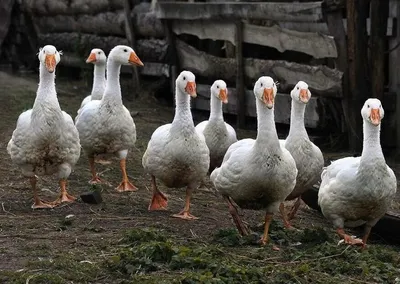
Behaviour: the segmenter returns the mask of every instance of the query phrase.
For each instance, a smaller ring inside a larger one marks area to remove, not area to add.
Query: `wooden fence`
[[[117,44],[133,45],[146,67],[136,70],[143,75],[170,77],[173,84],[178,71],[183,69],[192,70],[198,78],[198,98],[193,101],[193,109],[209,110],[209,87],[213,80],[224,79],[230,88],[230,99],[223,112],[237,114],[238,127],[244,127],[245,116],[255,116],[254,100],[251,90],[254,83],[260,75],[269,75],[279,82],[276,109],[276,122],[288,124],[290,116],[290,91],[299,80],[304,80],[309,84],[313,97],[307,108],[305,119],[306,126],[312,128],[331,128],[333,123],[342,130],[346,129],[344,121],[351,124],[351,117],[360,119],[358,109],[341,106],[342,102],[349,104],[351,96],[347,94],[345,76],[348,66],[346,38],[347,21],[343,14],[343,7],[325,9],[326,3],[343,3],[347,1],[335,0],[304,2],[294,2],[278,0],[274,2],[229,2],[213,0],[202,2],[153,1],[149,3],[143,2],[131,7],[129,0],[20,0],[21,11],[30,17],[38,40],[30,45],[37,46],[51,43],[65,52],[61,64],[83,68],[91,68],[84,60],[89,50],[101,47],[106,53]],[[400,57],[400,52],[385,52],[389,71],[387,75],[389,90],[383,98],[386,112],[383,130],[384,140],[388,146],[396,146],[392,131],[399,127],[397,141],[400,141],[400,122],[395,114],[395,107],[400,100],[396,100],[400,85],[397,73]],[[399,6],[395,0],[390,0],[385,37],[389,48],[395,48],[397,43]],[[220,52],[221,46],[217,46],[218,52],[211,52],[200,43],[224,42],[225,54]],[[372,19],[368,17],[366,29],[367,34],[374,34]],[[262,52],[252,52],[252,47],[260,47]],[[132,72],[132,68],[122,68],[123,72]],[[350,32],[354,33],[354,26],[350,25]]]

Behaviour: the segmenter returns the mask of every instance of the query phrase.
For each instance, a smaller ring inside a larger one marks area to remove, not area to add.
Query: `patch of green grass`
[[[135,283],[319,283],[358,282],[373,281],[381,283],[393,283],[400,273],[400,255],[391,247],[380,245],[370,245],[367,250],[361,251],[358,247],[337,246],[327,231],[321,228],[298,230],[285,230],[275,227],[274,241],[285,239],[279,252],[272,251],[270,246],[262,247],[254,244],[254,236],[248,239],[240,237],[235,230],[220,230],[215,234],[213,243],[209,244],[183,241],[168,237],[164,232],[149,230],[136,229],[129,231],[123,241],[126,246],[122,247],[117,254],[108,260],[105,265],[110,272],[131,280]]]

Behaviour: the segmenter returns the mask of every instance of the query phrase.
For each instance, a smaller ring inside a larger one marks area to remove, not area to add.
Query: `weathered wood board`
[[[303,32],[312,32],[324,34],[329,35],[329,31],[326,23],[324,22],[317,23],[295,22],[283,22],[283,21],[278,23],[280,27],[285,28],[291,30]],[[387,28],[387,36],[395,36],[395,30],[394,26],[395,22],[393,17],[389,17],[388,19]],[[371,22],[369,17],[367,20],[367,30],[369,36],[370,32]],[[343,19],[343,24],[346,32],[347,34],[347,19]]]
[[[0,50],[4,39],[8,33],[9,28],[11,21],[11,17],[12,9],[15,0],[2,0],[0,4]]]
[[[127,38],[108,36],[99,36],[91,34],[67,33],[49,33],[47,34],[40,34],[38,40],[40,45],[45,45],[50,43],[57,47],[60,50],[73,52],[84,55],[88,55],[91,49],[96,48],[102,48],[107,54],[115,45],[129,45]],[[157,39],[142,39],[136,41],[136,52],[142,61],[151,62],[163,62],[167,52],[167,44],[165,40]]]
[[[204,3],[198,2],[194,3],[182,2],[171,2],[157,2],[155,8],[158,18],[163,19],[200,20],[198,19],[227,19],[231,20],[238,19],[269,19],[275,21],[312,22],[319,22],[323,20],[321,5],[322,2],[285,3],[269,2],[234,2]]]
[[[277,93],[275,100],[275,105],[274,109],[275,121],[277,123],[290,124],[291,100],[291,96],[287,94]],[[197,84],[197,92],[198,96],[192,100],[192,108],[196,109],[210,111],[210,85]],[[304,120],[305,119],[305,126],[311,128],[316,128],[319,126],[320,118],[318,111],[318,98],[312,96],[306,108]],[[237,93],[235,88],[228,88],[228,103],[223,105],[223,113],[237,114]],[[252,90],[245,90],[246,104],[246,116],[256,117],[256,99]]]
[[[243,24],[243,41],[247,43],[256,44],[276,48],[278,51],[283,52],[288,50],[300,52],[311,55],[315,58],[324,58],[328,57],[333,58],[337,58],[337,51],[333,37],[318,33],[300,32],[282,28],[276,25],[270,27],[253,25],[249,24]],[[201,39],[224,40],[229,41],[234,44],[235,42],[235,24],[227,21],[212,21],[200,20],[193,23],[193,21],[183,21],[175,20],[172,27],[175,34],[189,34],[194,35]]]
[[[73,15],[67,15],[61,14],[49,16],[41,16],[35,17],[35,23],[40,33],[71,32],[89,33],[98,35],[119,36],[125,36],[125,28],[124,24],[125,20],[123,10],[115,10],[117,11],[104,12],[93,15],[89,14]],[[149,3],[141,3],[135,6],[131,13],[135,34],[139,36],[160,38],[164,37],[164,31],[161,21],[157,19],[154,13],[149,11]]]
[[[158,77],[162,76],[169,77],[169,67],[167,64],[159,63],[148,62],[144,62],[144,66],[139,68],[138,67],[139,74]],[[91,69],[93,68],[92,64],[88,64],[81,58],[69,52],[65,52],[61,57],[60,64],[61,66],[65,66],[86,69]],[[121,71],[122,74],[132,73],[132,66],[122,66]]]
[[[253,85],[256,80],[261,76],[266,75],[271,77],[279,82],[279,87],[281,91],[289,93],[299,80],[307,82],[311,91],[314,94],[327,97],[342,97],[342,80],[343,73],[335,69],[331,69],[325,66],[312,66],[284,61],[278,60],[262,60],[260,59],[244,58],[245,73],[245,77],[247,85]],[[180,40],[176,40],[176,46],[181,69],[186,69],[191,71],[195,74],[214,79],[222,79],[230,82],[234,82],[236,77],[236,69],[235,59],[231,58],[222,58],[210,55],[204,52],[200,51]]]
[[[29,11],[37,15],[47,16],[52,15],[68,15],[91,14],[93,15],[98,13],[120,9],[123,9],[123,0],[21,0],[21,6],[25,11]]]

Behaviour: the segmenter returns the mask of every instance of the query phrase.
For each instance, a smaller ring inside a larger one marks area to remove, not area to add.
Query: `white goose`
[[[322,178],[318,196],[318,202],[321,207],[323,215],[329,220],[332,221],[340,237],[343,238],[346,244],[360,244],[365,247],[371,229],[385,213],[395,195],[397,188],[397,182],[396,177],[393,171],[386,163],[380,143],[380,136],[381,120],[384,116],[384,112],[381,103],[378,99],[367,99],[361,110],[361,114],[363,119],[363,148],[361,157],[348,157],[337,160],[323,170],[321,177]],[[344,225],[351,227],[361,225],[365,223],[365,233],[362,240],[353,238],[344,232]]]
[[[304,115],[306,106],[311,97],[311,93],[308,88],[308,84],[302,81],[299,81],[291,92],[292,103],[291,106],[291,111],[290,128],[288,136],[285,140],[280,140],[281,146],[286,148],[290,152],[296,163],[298,173],[295,187],[286,200],[292,200],[297,199],[288,217],[290,221],[294,217],[301,202],[301,195],[319,180],[324,164],[324,160],[321,150],[309,139],[304,122]],[[284,206],[282,202],[282,209],[284,212]]]
[[[156,187],[156,178],[160,179],[168,188],[178,188],[187,187],[186,192],[186,200],[184,209],[179,213],[172,216],[188,220],[197,218],[190,213],[190,202],[192,190],[196,189],[207,174],[210,160],[209,155],[209,150],[206,144],[204,136],[196,132],[193,122],[190,106],[190,97],[197,97],[196,91],[195,76],[192,72],[186,71],[182,71],[176,80],[176,106],[175,115],[172,123],[160,126],[156,129],[152,135],[142,159],[142,164],[145,171],[151,175],[152,186],[153,190],[153,196],[148,210],[158,210],[167,208],[167,197]]]
[[[237,141],[236,133],[233,127],[225,122],[224,121],[222,107],[222,103],[228,103],[228,92],[226,84],[223,80],[216,80],[211,87],[210,102],[210,113],[209,120],[204,121],[199,123],[196,127],[197,132],[204,135],[206,140],[206,143],[210,151],[210,166],[209,171],[211,172],[215,168],[220,166],[226,152],[230,145]]]
[[[50,208],[62,202],[71,202],[76,199],[67,193],[66,187],[67,179],[80,156],[80,147],[78,131],[75,127],[71,116],[61,110],[57,97],[55,86],[55,69],[60,60],[60,54],[53,45],[47,45],[39,50],[38,56],[40,63],[39,74],[40,72],[40,79],[36,97],[33,108],[22,113],[18,118],[17,125],[7,146],[7,150],[13,162],[21,169],[22,173],[25,177],[29,177],[32,188],[34,192],[34,203],[31,208]],[[57,172],[58,173],[61,192],[60,196],[55,202],[46,202],[39,199],[36,186],[37,180],[36,175],[50,175]]]
[[[257,139],[243,139],[231,145],[226,153],[223,161],[221,167],[215,169],[211,174],[210,178],[216,188],[223,196],[229,206],[229,210],[238,229],[241,234],[249,234],[248,230],[242,222],[232,201],[235,201],[241,208],[257,210],[266,209],[265,224],[265,229],[261,242],[265,245],[268,241],[268,231],[274,213],[277,212],[281,204],[293,189],[295,185],[297,173],[296,165],[294,160],[288,151],[280,146],[275,126],[274,117],[274,99],[277,92],[277,88],[272,78],[264,76],[259,78],[254,87],[254,92],[256,100],[258,127]]]
[[[126,159],[129,148],[133,147],[136,141],[136,130],[134,122],[127,108],[123,105],[119,80],[120,71],[121,65],[135,64],[143,67],[143,64],[132,48],[122,45],[118,45],[110,51],[107,62],[107,73],[106,88],[103,96],[101,100],[92,100],[85,105],[76,119],[76,126],[79,132],[81,143],[83,148],[89,159],[90,168],[92,175],[91,183],[100,183],[104,181],[98,177],[94,165],[94,160],[97,155],[118,155],[122,174],[122,181],[116,189],[120,192],[125,191],[134,191],[138,189],[129,181],[126,171]]]
[[[86,63],[90,63],[94,64],[93,79],[93,83],[92,88],[91,95],[87,96],[82,102],[79,110],[77,111],[79,116],[80,111],[89,101],[94,100],[100,100],[102,97],[105,90],[106,82],[105,74],[106,72],[106,64],[107,58],[103,50],[96,48],[91,51],[89,56],[86,61]]]

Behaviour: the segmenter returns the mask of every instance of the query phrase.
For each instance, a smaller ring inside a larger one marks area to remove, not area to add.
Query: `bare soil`
[[[76,196],[94,190],[101,190],[103,203],[96,205],[86,204],[80,201],[60,206],[51,210],[32,210],[32,194],[29,183],[12,163],[6,151],[6,147],[20,113],[33,105],[37,84],[37,74],[15,75],[0,71],[0,104],[2,106],[0,128],[0,282],[5,283],[175,283],[244,283],[336,283],[340,281],[359,283],[400,283],[399,248],[386,244],[384,240],[375,237],[366,252],[344,246],[336,246],[338,240],[330,224],[318,213],[303,204],[296,218],[292,223],[295,228],[326,231],[332,239],[316,242],[315,251],[307,247],[307,252],[292,248],[298,245],[299,238],[305,242],[303,236],[295,235],[288,243],[280,241],[281,237],[272,235],[272,242],[281,246],[281,252],[274,252],[269,245],[263,248],[256,244],[227,245],[223,239],[219,243],[221,251],[221,264],[231,259],[238,265],[243,261],[248,269],[254,265],[263,269],[268,265],[274,265],[262,280],[235,280],[235,275],[222,279],[222,272],[214,273],[210,279],[190,276],[197,271],[202,275],[206,275],[203,268],[172,268],[165,263],[160,264],[155,271],[144,271],[139,267],[133,273],[122,264],[121,251],[132,244],[124,241],[131,230],[153,230],[172,240],[172,245],[183,244],[205,248],[216,245],[215,240],[217,232],[230,232],[236,234],[226,205],[209,183],[195,192],[192,199],[192,212],[200,220],[188,221],[172,218],[171,214],[179,212],[184,206],[185,189],[176,190],[164,188],[160,183],[160,188],[169,195],[169,209],[162,212],[148,212],[147,207],[151,197],[149,177],[142,172],[141,159],[151,135],[157,127],[173,120],[174,109],[159,103],[145,85],[139,99],[125,101],[125,105],[134,113],[138,139],[134,149],[129,154],[127,168],[129,176],[139,190],[132,193],[117,193],[114,189],[120,181],[121,177],[117,160],[110,165],[96,165],[103,178],[110,182],[112,186],[99,186],[95,188],[87,183],[90,178],[87,159],[83,153],[69,180],[69,192]],[[82,99],[90,92],[90,85],[82,81],[76,81],[57,76],[57,90],[61,107],[74,117]],[[368,267],[384,263],[392,267],[385,277],[382,268],[377,272],[371,268],[368,273],[363,270],[350,273],[327,269],[335,259],[351,264],[360,253],[369,255],[365,261]],[[39,179],[40,196],[46,200],[55,200],[58,194],[58,183],[56,177],[44,177]],[[262,231],[263,212],[242,211],[243,218],[259,235]],[[255,137],[255,131],[238,131],[239,138]],[[313,263],[320,258],[326,261],[326,267],[317,268]],[[276,217],[274,223],[276,230],[283,231],[280,218]],[[374,258],[383,252],[394,257],[386,260]],[[288,275],[278,281],[274,269]],[[129,84],[123,88],[123,96],[129,96]],[[298,272],[299,266],[305,263],[309,266]],[[147,244],[151,239],[140,239],[140,243]],[[327,255],[321,256],[319,250],[326,250]],[[253,256],[259,250],[263,258]],[[117,266],[110,265],[109,261],[119,262]],[[246,272],[235,270],[238,275]],[[133,245],[133,250],[141,248]],[[214,271],[209,266],[206,271]],[[282,272],[287,267],[288,272]],[[154,262],[161,262],[150,258]]]

